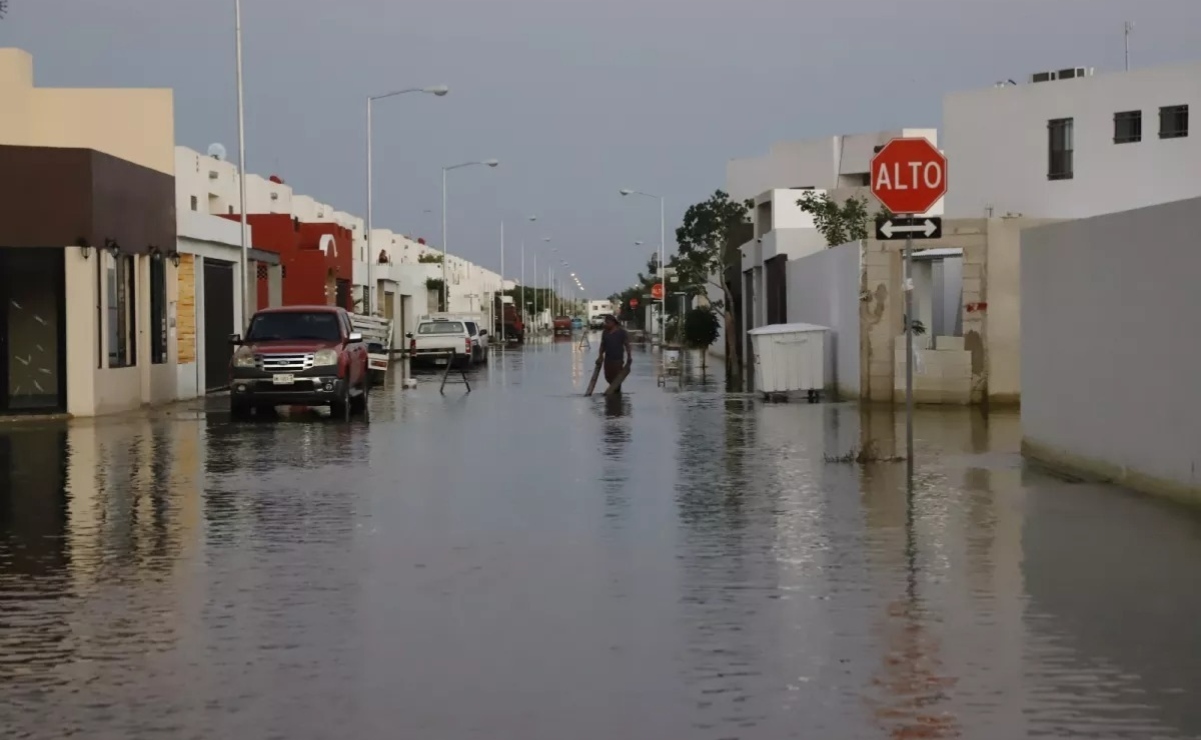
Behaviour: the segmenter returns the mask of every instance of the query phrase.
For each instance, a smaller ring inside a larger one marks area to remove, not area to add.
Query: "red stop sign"
[[[947,158],[925,138],[892,138],[873,158],[871,164],[871,193],[893,214],[923,214],[930,210],[947,191]]]
[[[663,283],[659,283],[653,285],[651,289],[651,294],[653,299],[660,300],[663,298],[664,292]]]
[[[629,302],[631,308],[637,308],[637,307],[639,303],[638,299],[634,298],[631,298]]]

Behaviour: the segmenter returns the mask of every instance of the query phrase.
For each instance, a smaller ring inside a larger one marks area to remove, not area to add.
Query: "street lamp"
[[[241,11],[241,0],[235,0],[236,81],[237,95],[237,122],[238,126],[240,223],[241,245],[240,265],[242,285],[241,290],[241,328],[245,328],[248,324],[250,316],[249,309],[249,299],[250,283],[248,272],[249,234],[247,208],[244,99],[243,70],[243,53]]]
[[[663,285],[664,292],[666,288],[665,230],[665,197],[629,189],[620,189],[621,196],[634,195],[658,199],[660,203],[660,217],[661,227],[659,280]],[[660,341],[662,346],[666,344],[665,323],[665,310],[660,313]],[[663,298],[661,308],[665,309],[667,300]]]
[[[493,169],[499,165],[499,161],[495,159],[487,159],[489,160],[471,161],[449,166],[443,166],[442,171],[442,274],[443,279],[442,294],[442,303],[444,310],[449,310],[447,272],[446,265],[448,256],[447,233],[447,173],[451,170],[472,166],[487,166]]]
[[[524,315],[528,312],[525,300],[525,271],[524,262],[525,240],[524,235],[521,241],[521,290],[520,294],[521,298],[521,314]],[[528,220],[532,223],[537,221],[537,216],[529,216]]]
[[[372,245],[373,213],[373,156],[372,107],[374,101],[411,93],[424,93],[442,97],[448,94],[449,88],[443,85],[420,88],[409,88],[366,97],[367,164],[366,171],[366,229],[367,259],[367,313],[374,316],[377,306],[377,291],[374,279],[374,269],[376,258]]]

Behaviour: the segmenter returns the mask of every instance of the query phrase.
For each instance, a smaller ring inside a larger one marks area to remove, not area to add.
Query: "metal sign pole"
[[[903,269],[904,277],[906,353],[906,437],[907,451],[906,458],[908,476],[912,476],[914,468],[914,435],[913,416],[914,410],[913,387],[914,356],[913,339],[913,294],[912,271],[912,235],[906,238]]]

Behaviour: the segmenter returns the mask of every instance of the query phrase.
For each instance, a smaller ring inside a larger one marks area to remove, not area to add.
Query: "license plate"
[[[448,360],[444,358],[440,358],[435,360],[435,364],[440,365],[444,365],[448,363]]]
[[[290,385],[295,383],[295,376],[291,374],[275,374],[272,379],[273,384],[278,385]]]

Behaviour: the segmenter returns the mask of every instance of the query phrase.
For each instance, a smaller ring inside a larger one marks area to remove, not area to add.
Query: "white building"
[[[752,200],[752,239],[742,246],[742,295],[740,337],[744,350],[744,358],[749,356],[745,332],[751,328],[786,321],[787,261],[809,255],[827,248],[826,240],[816,229],[812,217],[796,205],[806,191],[827,195],[839,202],[856,195],[869,199],[869,210],[877,207],[869,192],[871,160],[877,150],[893,138],[925,138],[938,145],[936,129],[914,128],[848,135],[840,135],[773,144],[767,155],[728,161],[726,190],[734,201]],[[711,347],[714,353],[724,357],[725,341],[723,337]],[[928,213],[935,215],[943,213],[943,203],[941,199]],[[708,297],[712,300],[721,299],[720,291],[710,286]]]
[[[1201,196],[1201,139],[1189,131],[1188,110],[1201,104],[1201,62],[1094,75],[1090,69],[1079,68],[1053,73],[1056,78],[1033,82],[1034,75],[986,89],[948,94],[944,99],[943,144],[949,161],[947,213],[954,217],[1022,215],[1037,218],[1082,218]]]
[[[178,265],[177,272],[178,306],[174,317],[177,333],[177,398],[193,398],[225,386],[226,370],[232,349],[228,342],[228,335],[241,332],[250,317],[243,316],[240,285],[251,297],[251,308],[258,308],[257,277],[260,270],[267,273],[267,305],[280,305],[282,301],[282,274],[279,255],[251,248],[248,253],[249,276],[241,272],[241,223],[217,215],[234,211],[237,197],[237,167],[224,159],[177,145],[175,149],[175,186]],[[248,242],[253,245],[253,227],[248,227]],[[233,185],[233,202],[228,190]]]

